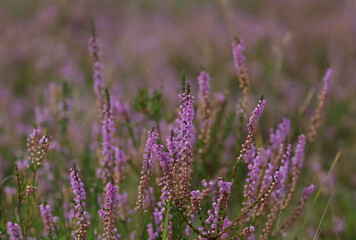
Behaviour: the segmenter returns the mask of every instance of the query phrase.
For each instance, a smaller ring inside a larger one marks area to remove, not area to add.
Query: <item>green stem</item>
[[[20,174],[18,169],[17,164],[15,164],[15,168],[17,180],[18,192],[18,209],[20,221],[21,230],[24,236],[25,236],[25,232],[24,229],[22,213],[21,208],[22,199],[22,195],[20,183]]]
[[[165,240],[167,239],[168,231],[169,215],[170,202],[168,200],[166,206],[166,211],[165,222],[163,234],[162,239]]]

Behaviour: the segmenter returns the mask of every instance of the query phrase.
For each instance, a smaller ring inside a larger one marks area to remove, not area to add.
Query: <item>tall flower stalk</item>
[[[180,102],[180,109],[178,122],[177,139],[177,159],[173,163],[172,172],[174,185],[169,194],[169,200],[174,202],[180,211],[184,210],[190,197],[190,183],[192,171],[193,157],[193,149],[195,138],[194,126],[193,122],[195,114],[194,107],[194,97],[190,93],[190,85],[185,83],[185,77],[183,76],[182,92],[179,96]]]
[[[288,192],[285,197],[282,208],[286,209],[294,194],[301,171],[303,165],[304,153],[306,138],[303,134],[298,137],[298,142],[296,146],[294,155],[292,159],[291,180],[290,186]]]
[[[251,116],[248,125],[247,124],[248,130],[248,134],[246,139],[243,145],[239,155],[235,164],[233,168],[232,179],[232,184],[233,184],[236,177],[238,166],[242,159],[243,159],[244,155],[248,153],[248,149],[250,149],[256,132],[258,121],[264,109],[266,102],[265,100],[261,99],[258,103]]]
[[[241,113],[246,119],[246,113],[248,101],[248,98],[250,90],[250,81],[248,75],[247,69],[244,62],[245,62],[246,57],[242,54],[245,48],[244,43],[240,40],[236,39],[232,44],[232,50],[234,61],[235,68],[239,79],[239,84],[243,94],[242,100],[239,101],[239,102],[241,106]]]
[[[321,124],[321,119],[323,114],[325,110],[326,104],[330,90],[331,86],[332,77],[334,72],[332,68],[328,68],[323,80],[323,87],[319,95],[318,96],[318,101],[319,99],[318,105],[312,118],[311,117],[311,122],[308,133],[307,134],[307,139],[311,142],[313,142],[317,132]]]
[[[102,237],[103,240],[113,240],[118,239],[117,234],[117,230],[115,226],[118,206],[119,200],[119,187],[113,180],[107,184],[105,188],[105,201],[104,208],[100,210],[99,211],[99,215],[103,222],[104,228],[104,233]]]
[[[117,151],[113,145],[114,140],[115,128],[109,94],[107,89],[106,94],[106,103],[103,104],[103,114],[102,127],[101,125],[102,131],[102,138],[103,136],[102,145],[102,149],[101,153],[102,157],[101,166],[99,173],[105,184],[109,182],[111,176],[114,176],[115,158],[115,151]],[[119,154],[119,152],[116,153]]]
[[[100,107],[100,110],[105,100],[104,97],[104,81],[103,66],[101,62],[100,55],[101,57],[102,53],[100,49],[100,42],[96,35],[94,23],[95,22],[91,21],[91,25],[92,35],[89,39],[88,42],[88,49],[90,54],[92,55],[94,62],[93,76],[94,82],[94,91],[96,95],[97,99],[97,103]]]
[[[158,139],[158,134],[153,130],[148,132],[148,136],[143,156],[143,164],[141,173],[141,177],[140,184],[138,190],[138,199],[136,205],[136,210],[140,210],[141,211],[145,209],[146,207],[145,202],[147,195],[148,197],[149,190],[149,186],[151,179],[153,171],[154,165],[154,157],[155,159],[154,151],[154,147],[157,143]]]
[[[75,164],[74,163],[71,169],[70,175],[70,179],[73,191],[75,195],[74,202],[75,200],[75,216],[76,222],[75,239],[80,240],[85,240],[88,229],[90,225],[90,217],[88,212],[83,209],[86,205],[85,200],[86,196],[84,188],[84,185],[81,180],[79,176],[80,169],[77,168]]]
[[[198,114],[199,127],[198,138],[201,142],[199,146],[198,153],[202,155],[208,145],[210,137],[211,127],[212,122],[211,121],[211,116],[212,112],[210,98],[210,76],[206,71],[202,70],[198,78],[199,91],[198,96]]]
[[[179,140],[179,145],[177,150],[182,151],[185,146],[186,142],[187,142],[193,147],[195,140],[195,133],[193,121],[195,116],[194,106],[195,100],[194,102],[194,98],[190,93],[190,86],[191,85],[187,84],[183,87],[183,93],[179,94],[180,104],[180,110],[179,114],[180,118],[177,120],[179,126],[177,139]]]

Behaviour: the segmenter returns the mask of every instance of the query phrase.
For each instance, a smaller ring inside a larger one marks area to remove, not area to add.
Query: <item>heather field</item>
[[[0,0],[0,239],[12,240],[57,239],[103,240],[160,239],[252,240],[287,239],[356,240],[356,2],[352,0],[283,1],[183,0],[80,1]]]

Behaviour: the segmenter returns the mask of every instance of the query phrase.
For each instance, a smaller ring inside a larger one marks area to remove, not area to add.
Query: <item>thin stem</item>
[[[162,239],[165,240],[167,239],[168,231],[169,215],[170,202],[168,200],[166,206],[166,211],[165,222],[163,234]]]
[[[137,238],[135,239],[143,239],[144,227],[144,215],[142,210],[139,210],[137,215],[138,221],[139,222],[137,232],[138,230]]]
[[[22,196],[20,182],[20,175],[19,170],[17,164],[15,164],[15,168],[17,181],[18,193],[18,209],[20,221],[21,230],[24,235],[25,235],[24,227],[23,222],[22,212],[21,210]]]
[[[200,221],[204,229],[205,232],[206,230],[206,232],[210,237],[211,235],[211,234],[206,225],[204,219],[203,221],[203,217],[201,215],[201,211],[200,211],[197,213]]]
[[[228,231],[233,227],[237,225],[237,223],[241,221],[252,209],[260,203],[266,201],[270,194],[273,190],[277,183],[275,179],[273,177],[273,180],[266,191],[255,201],[239,215],[233,223],[228,227],[223,230],[223,231],[219,233],[218,238]]]
[[[319,189],[319,190],[314,198],[312,203],[312,207],[314,206],[321,193],[333,170],[336,164],[337,163],[340,156],[341,152],[339,151],[334,159],[332,164],[327,175],[327,176]],[[306,225],[310,216],[311,211],[309,211],[305,219],[298,235],[298,237],[300,236]]]
[[[183,218],[184,220],[192,230],[198,234],[199,236],[204,237],[208,239],[210,239],[212,238],[204,234],[198,229],[192,225],[192,223],[188,220],[187,215],[186,217],[183,213]]]
[[[62,178],[63,177],[60,177],[60,191],[62,204],[63,204],[64,200],[63,194],[62,183],[63,185]],[[67,230],[64,216],[63,218],[63,225],[65,233],[66,240],[68,240]],[[61,205],[61,209],[62,215],[63,217],[64,213],[63,205]]]
[[[320,220],[317,230],[314,237],[314,240],[317,240],[319,237],[321,230],[321,225],[326,213],[332,199],[334,194],[334,191],[333,191],[326,206],[321,219]]]

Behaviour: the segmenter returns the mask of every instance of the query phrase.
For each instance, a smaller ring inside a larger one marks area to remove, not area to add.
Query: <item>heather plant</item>
[[[123,239],[273,239],[292,238],[296,233],[289,233],[291,227],[299,218],[313,193],[315,186],[310,182],[300,181],[306,169],[303,164],[309,157],[307,147],[313,142],[320,127],[331,85],[332,67],[327,70],[323,88],[318,98],[319,103],[306,131],[297,125],[297,138],[291,134],[292,124],[288,118],[283,118],[276,128],[267,131],[258,126],[264,119],[264,112],[270,107],[268,93],[258,99],[250,93],[252,89],[243,53],[244,45],[240,39],[232,43],[232,54],[242,95],[236,101],[227,94],[213,94],[211,86],[212,79],[207,70],[202,70],[197,78],[198,91],[193,91],[193,81],[188,81],[186,74],[182,73],[180,90],[176,97],[177,106],[170,106],[163,100],[164,94],[159,90],[140,89],[131,107],[120,100],[104,80],[104,66],[98,37],[92,23],[92,35],[89,40],[89,52],[93,59],[92,75],[95,103],[90,106],[94,116],[91,128],[91,136],[83,140],[82,153],[76,155],[76,139],[69,138],[74,123],[68,84],[51,85],[50,98],[54,98],[54,109],[48,117],[48,122],[57,123],[60,129],[53,138],[44,129],[46,121],[36,121],[41,127],[35,126],[27,141],[27,163],[22,166],[14,165],[17,190],[16,205],[2,199],[1,218],[0,236],[5,239]],[[57,166],[52,179],[59,193],[49,198],[39,183],[49,181],[41,170]]]

